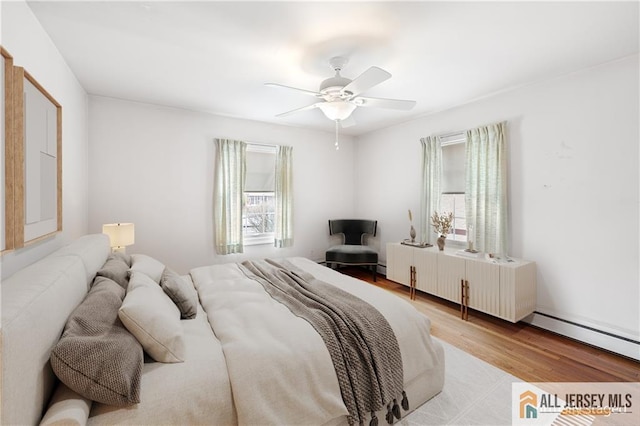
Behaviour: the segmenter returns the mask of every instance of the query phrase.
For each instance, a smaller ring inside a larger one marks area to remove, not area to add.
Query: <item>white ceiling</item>
[[[342,76],[354,78],[374,64],[390,72],[393,77],[363,94],[367,96],[417,100],[416,108],[408,112],[359,107],[353,115],[358,124],[343,132],[358,135],[522,85],[555,77],[639,52],[639,11],[637,2],[289,2],[79,2],[27,2],[88,93],[243,118],[331,131],[334,125],[316,109],[279,119],[274,115],[313,103],[314,99],[298,92],[263,86],[267,81],[316,91],[321,81],[333,74],[328,65],[329,58],[339,55],[350,58]]]

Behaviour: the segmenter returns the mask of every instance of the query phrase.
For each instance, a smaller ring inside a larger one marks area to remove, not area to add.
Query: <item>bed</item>
[[[232,263],[193,268],[181,281],[197,291],[196,318],[179,320],[182,362],[159,362],[151,359],[145,347],[138,403],[117,406],[91,401],[57,380],[50,362],[69,318],[86,299],[98,272],[109,256],[108,238],[101,234],[84,237],[15,274],[2,284],[2,370],[3,374],[2,424],[211,424],[222,425],[245,424],[297,424],[336,425],[349,423],[349,412],[342,398],[339,380],[326,345],[311,324],[268,294],[260,282],[248,274],[244,265]],[[403,367],[402,386],[409,402],[408,410],[402,410],[402,417],[441,391],[444,379],[444,357],[442,347],[430,337],[430,321],[408,303],[376,287],[337,272],[304,258],[289,258],[278,262],[357,297],[374,307],[383,315],[396,337]],[[389,409],[384,408],[376,413],[382,425]],[[132,277],[146,275],[135,272]]]

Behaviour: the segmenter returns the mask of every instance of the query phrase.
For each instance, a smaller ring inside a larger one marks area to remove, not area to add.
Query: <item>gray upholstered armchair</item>
[[[373,275],[373,280],[376,281],[378,258],[378,254],[376,250],[371,247],[364,244],[364,235],[368,234],[372,236],[376,236],[377,221],[373,220],[347,219],[329,220],[329,229],[330,235],[343,234],[343,244],[331,247],[326,251],[325,258],[328,267],[332,267],[335,265],[361,265],[368,266],[372,269]]]

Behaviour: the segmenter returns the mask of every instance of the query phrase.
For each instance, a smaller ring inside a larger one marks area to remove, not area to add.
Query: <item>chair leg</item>
[[[377,280],[377,265],[372,265],[373,277],[373,281],[376,282]]]

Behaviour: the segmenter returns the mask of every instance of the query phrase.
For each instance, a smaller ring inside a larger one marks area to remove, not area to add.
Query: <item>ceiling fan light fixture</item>
[[[296,90],[316,98],[320,100],[313,104],[277,115],[280,118],[291,114],[316,108],[320,108],[326,117],[346,128],[344,121],[348,120],[352,126],[354,121],[349,119],[354,110],[359,106],[384,108],[400,110],[411,110],[415,105],[415,101],[392,99],[361,97],[360,94],[390,78],[390,73],[376,66],[370,67],[353,80],[341,76],[340,72],[348,61],[346,57],[335,57],[330,59],[330,66],[335,72],[334,76],[323,80],[320,85],[320,89],[316,92],[283,85],[275,83],[270,83],[266,85]]]
[[[325,116],[331,120],[344,120],[350,116],[352,112],[356,109],[356,105],[350,102],[346,101],[334,101],[332,102],[326,102],[318,104],[318,106],[322,111],[325,115]]]
[[[336,76],[328,78],[322,81],[319,90],[322,93],[328,93],[333,91],[338,92],[347,85],[352,82],[352,80],[341,76],[336,72]]]

